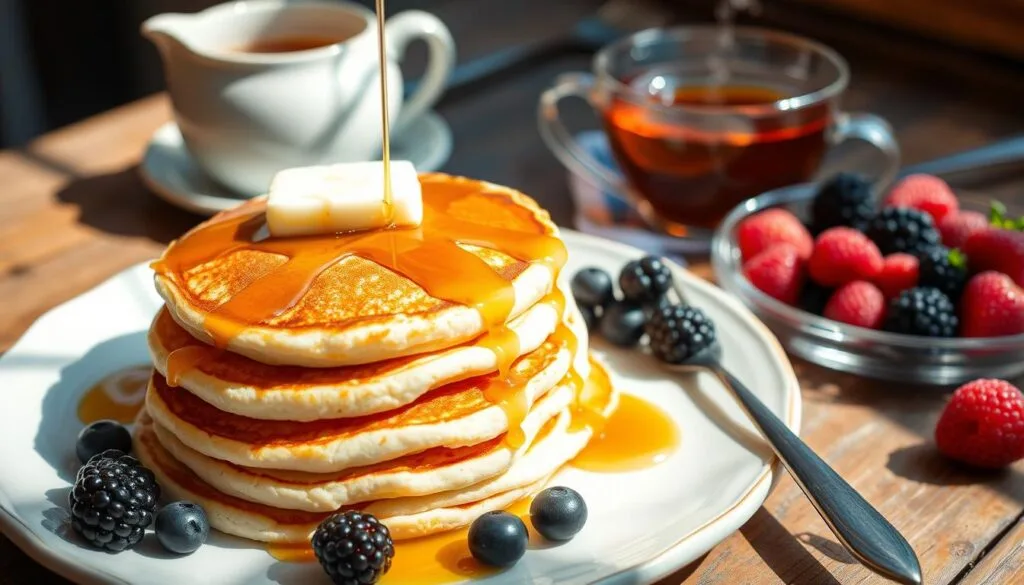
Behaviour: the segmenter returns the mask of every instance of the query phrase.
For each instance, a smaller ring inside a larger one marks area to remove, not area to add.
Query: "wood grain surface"
[[[142,186],[136,167],[149,136],[171,115],[166,97],[157,95],[45,136],[22,149],[0,152],[0,351],[8,348],[41,313],[71,298],[130,265],[155,256],[165,244],[201,219],[160,201]],[[802,435],[832,465],[900,528],[918,551],[929,585],[1020,583],[1024,562],[1024,465],[985,475],[955,466],[937,456],[930,439],[934,423],[948,395],[941,390],[875,382],[796,361],[805,403]],[[921,161],[1024,132],[1024,77],[1016,66],[922,41],[903,39],[803,11],[796,13],[768,8],[760,23],[806,33],[834,46],[850,60],[854,78],[844,102],[848,109],[878,112],[894,124],[907,162]],[[588,56],[563,53],[443,101],[438,109],[454,128],[455,150],[445,170],[512,185],[536,197],[562,225],[571,225],[573,210],[563,170],[543,146],[534,126],[536,98],[558,73],[589,68]],[[664,580],[664,584],[855,584],[884,582],[850,559],[789,477],[783,477],[763,508],[742,528],[693,565]],[[515,3],[493,0],[475,0],[472,19],[463,0],[428,3],[451,26],[464,58],[540,36],[562,34],[598,1],[561,2],[550,22],[515,15],[509,5],[528,11],[555,4],[532,0]],[[958,177],[955,184],[1024,205],[1024,165]],[[23,585],[63,582],[0,536],[0,584]],[[594,124],[584,106],[569,111],[573,124]],[[702,17],[685,11],[676,18],[687,23]],[[692,269],[710,277],[708,265],[697,262]]]

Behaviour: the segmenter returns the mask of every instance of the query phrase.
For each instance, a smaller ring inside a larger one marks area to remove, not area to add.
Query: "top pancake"
[[[508,319],[519,315],[549,293],[565,253],[549,215],[527,196],[508,188],[474,180],[440,174],[421,175],[425,209],[424,224],[418,229],[381,231],[331,237],[263,239],[265,200],[256,199],[209,219],[173,244],[155,264],[157,288],[175,321],[197,338],[267,364],[324,367],[362,364],[451,347],[488,331],[485,314],[499,301],[509,304]],[[438,285],[471,290],[483,281],[500,284],[500,280],[510,284],[514,299],[481,298],[476,307],[439,298],[424,290]],[[237,312],[276,296],[287,299],[283,307],[265,306],[267,316],[237,318]],[[390,257],[384,238],[399,238],[398,271],[384,267]],[[415,282],[402,274],[409,272],[435,272],[434,285]],[[212,334],[211,323],[226,323],[232,335]],[[374,259],[363,248],[376,246],[382,252]],[[305,288],[282,291],[282,282]],[[308,257],[297,261],[296,250]]]

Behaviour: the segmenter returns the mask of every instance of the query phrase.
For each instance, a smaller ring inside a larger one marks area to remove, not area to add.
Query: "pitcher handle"
[[[543,93],[540,99],[538,111],[539,130],[543,140],[556,157],[573,173],[589,179],[609,194],[620,198],[630,205],[635,206],[628,187],[620,176],[595,158],[578,144],[566,127],[560,116],[559,104],[562,99],[569,97],[578,97],[590,103],[588,97],[594,85],[594,76],[586,73],[569,73],[558,76],[554,85]]]
[[[403,12],[388,19],[385,25],[389,52],[397,56],[400,62],[410,42],[417,39],[422,39],[427,43],[429,55],[427,69],[417,89],[404,103],[394,125],[394,133],[399,134],[409,123],[417,118],[437,102],[453,69],[456,57],[455,43],[449,30],[439,18],[427,12],[416,10]]]
[[[837,118],[832,140],[836,144],[847,140],[856,139],[863,140],[878,149],[886,159],[885,167],[882,173],[875,181],[876,192],[884,189],[896,179],[900,168],[900,150],[891,125],[882,117],[867,113],[844,113]]]

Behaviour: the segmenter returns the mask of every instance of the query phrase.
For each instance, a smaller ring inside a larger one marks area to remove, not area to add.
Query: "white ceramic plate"
[[[139,171],[144,182],[156,195],[172,204],[197,214],[210,215],[236,206],[247,198],[220,185],[205,175],[191,157],[177,124],[171,120],[156,130],[145,151]],[[453,145],[452,132],[447,122],[435,112],[429,111],[412,122],[394,142],[392,155],[395,159],[411,161],[419,172],[430,172],[438,170],[449,160]]]
[[[65,503],[76,468],[73,443],[80,427],[75,410],[81,393],[110,371],[147,361],[145,331],[159,303],[148,267],[138,265],[41,317],[0,361],[0,387],[5,398],[0,413],[0,529],[41,563],[73,580],[85,583],[291,584],[328,583],[316,564],[279,564],[257,545],[216,534],[192,556],[173,558],[162,552],[151,533],[136,550],[114,556],[80,547],[69,529]],[[583,532],[566,545],[532,551],[513,569],[483,581],[488,584],[551,583],[633,583],[654,581],[697,559],[747,521],[768,495],[776,471],[774,458],[713,377],[668,378],[649,357],[595,343],[596,353],[610,368],[615,383],[624,392],[639,395],[665,409],[682,429],[681,447],[662,464],[637,472],[614,474],[590,473],[568,468],[555,481],[578,489],[588,502],[589,520]],[[792,428],[799,427],[800,391],[790,365],[775,339],[743,306],[716,288],[680,270],[676,273],[692,303],[701,306],[716,322],[726,353],[725,362]],[[638,253],[635,249],[569,231],[565,235],[571,254],[568,274],[588,264],[615,271]]]

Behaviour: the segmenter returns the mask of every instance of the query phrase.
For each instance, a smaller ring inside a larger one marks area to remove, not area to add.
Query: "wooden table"
[[[37,316],[132,264],[155,256],[167,242],[200,220],[151,196],[137,177],[137,164],[148,137],[170,114],[166,97],[157,95],[45,136],[22,149],[0,152],[0,351],[9,347]],[[927,584],[998,584],[1024,581],[1024,466],[984,475],[957,468],[938,457],[930,442],[934,422],[947,396],[941,391],[874,382],[796,362],[804,397],[803,437],[906,535],[920,555]],[[1024,131],[1022,66],[942,48],[814,14],[767,11],[765,23],[811,34],[835,46],[851,60],[854,78],[845,102],[850,109],[876,111],[894,122],[908,162],[924,160]],[[544,147],[533,128],[537,94],[560,72],[586,69],[587,56],[564,54],[510,73],[487,87],[459,93],[443,102],[438,110],[453,126],[457,145],[446,170],[515,186],[538,198],[561,224],[570,225],[572,209],[562,169]],[[769,583],[875,583],[883,581],[851,560],[787,475],[748,524],[694,564],[668,579],[664,583],[738,584]],[[561,1],[544,23],[517,14],[525,7],[550,3],[476,0],[472,18],[454,0],[430,4],[451,25],[465,58],[528,38],[566,30],[574,20],[596,5],[596,0]],[[56,583],[61,581],[0,537],[0,584]],[[1019,166],[970,185],[1024,203],[1024,174]],[[696,264],[696,271],[709,275],[706,265]]]

